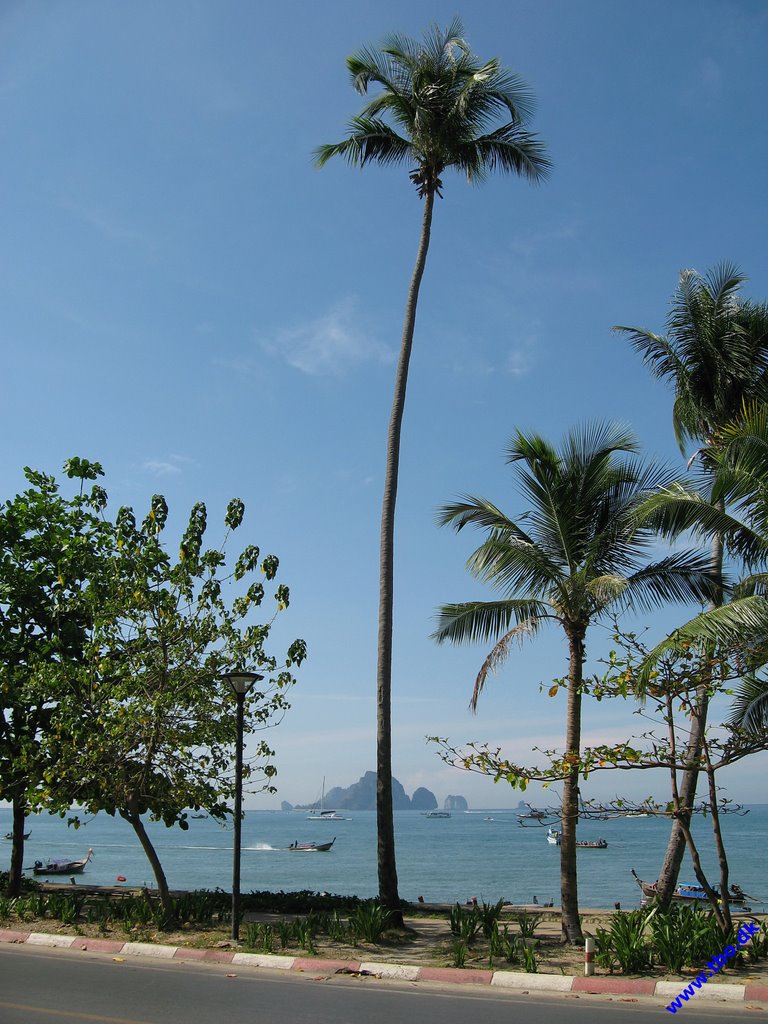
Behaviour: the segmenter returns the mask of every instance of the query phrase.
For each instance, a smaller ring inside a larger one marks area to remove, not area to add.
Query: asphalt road
[[[161,961],[131,957],[119,961],[108,955],[3,945],[0,949],[0,1024],[236,1024],[254,1022],[261,1024],[446,1024],[495,1024],[520,1021],[526,1024],[611,1024],[619,1017],[628,1024],[658,1024],[665,1009],[654,1001],[624,1001],[617,997],[529,996],[456,986],[437,986],[345,977],[318,980],[311,974],[300,975],[222,965]],[[678,1012],[686,1021],[743,1021],[749,1010],[690,1004]]]

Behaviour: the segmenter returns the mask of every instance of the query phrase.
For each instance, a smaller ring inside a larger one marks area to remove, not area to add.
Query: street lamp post
[[[240,878],[241,856],[242,798],[243,755],[244,735],[244,711],[245,697],[255,683],[263,679],[263,676],[253,672],[233,671],[221,675],[220,679],[225,680],[229,683],[236,697],[237,706],[236,755],[235,785],[234,838],[232,897],[232,921],[231,936],[234,941],[239,941],[240,915]]]

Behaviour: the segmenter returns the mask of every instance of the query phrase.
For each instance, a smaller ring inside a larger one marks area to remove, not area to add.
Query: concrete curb
[[[541,992],[654,997],[665,1003],[685,988],[684,978],[673,982],[648,979],[623,979],[619,977],[580,977],[469,969],[425,967],[418,965],[392,964],[248,953],[232,950],[187,948],[135,942],[120,943],[116,941],[6,929],[0,929],[0,942],[108,953],[121,956],[148,956],[165,960],[220,962],[246,967],[296,971],[330,975],[338,973],[375,976],[386,979],[486,986],[520,992]],[[699,999],[768,1004],[768,986],[722,983],[703,988],[695,994]]]

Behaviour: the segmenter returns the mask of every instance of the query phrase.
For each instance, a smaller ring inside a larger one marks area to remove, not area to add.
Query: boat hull
[[[330,842],[324,843],[299,843],[293,844],[288,848],[289,852],[300,853],[327,852],[334,846],[336,836]]]

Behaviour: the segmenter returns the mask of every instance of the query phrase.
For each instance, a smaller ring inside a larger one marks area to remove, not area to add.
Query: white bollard
[[[595,942],[594,938],[588,937],[585,941],[585,956],[584,973],[585,977],[591,977],[594,973],[594,958]]]

